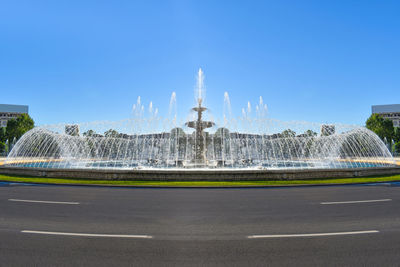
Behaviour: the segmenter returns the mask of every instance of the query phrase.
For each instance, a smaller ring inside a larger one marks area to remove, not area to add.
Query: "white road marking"
[[[37,234],[50,235],[54,235],[69,236],[73,236],[92,237],[104,237],[123,238],[139,238],[150,239],[154,237],[147,235],[133,235],[113,234],[98,234],[82,233],[78,233],[58,232],[39,231],[27,230],[23,230],[20,232],[25,233]]]
[[[280,238],[299,237],[312,237],[329,236],[348,235],[367,234],[375,233],[379,233],[379,231],[377,230],[369,230],[367,231],[363,231],[343,232],[338,232],[324,233],[320,233],[300,234],[287,234],[267,235],[252,235],[248,236],[249,239],[260,238]]]
[[[377,202],[381,202],[392,201],[392,199],[379,199],[375,200],[367,200],[353,201],[349,201],[333,202],[321,202],[320,204],[324,205],[341,204],[345,204],[362,203],[366,203]]]
[[[8,199],[9,201],[20,202],[36,203],[40,203],[55,204],[62,204],[73,205],[77,205],[81,203],[77,202],[66,202],[52,201],[48,201],[32,200],[15,199]]]

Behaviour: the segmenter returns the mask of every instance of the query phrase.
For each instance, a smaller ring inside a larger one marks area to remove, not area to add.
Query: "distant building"
[[[73,136],[79,136],[79,125],[73,124],[71,125],[65,125],[65,134]]]
[[[335,125],[332,125],[324,124],[322,125],[321,126],[321,136],[327,136],[335,134]]]
[[[26,105],[14,105],[4,104],[0,104],[0,127],[6,127],[9,120],[17,118],[20,114],[24,114],[24,113],[28,114],[28,106]]]
[[[372,108],[372,114],[378,114],[382,116],[384,118],[393,121],[394,128],[395,127],[400,127],[400,104],[394,104],[390,105],[373,105]]]

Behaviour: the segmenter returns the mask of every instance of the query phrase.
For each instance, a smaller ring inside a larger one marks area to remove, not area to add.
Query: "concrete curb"
[[[3,182],[13,184],[17,184],[45,186],[61,186],[84,187],[95,187],[116,188],[151,189],[264,189],[290,188],[307,187],[316,187],[339,186],[349,186],[366,185],[370,185],[392,183],[400,183],[400,179],[398,180],[393,180],[373,182],[350,183],[312,184],[303,184],[281,185],[266,185],[232,186],[159,186],[147,185],[149,186],[141,185],[142,186],[127,185],[88,184],[59,183],[52,183],[28,182],[12,181],[4,180],[0,179],[0,182]]]
[[[230,170],[228,169],[216,170],[209,169],[203,170],[143,170],[139,169],[135,170],[105,170],[83,169],[64,169],[36,168],[5,166],[0,166],[0,174],[30,176],[36,177],[57,178],[91,179],[102,180],[163,181],[252,181],[275,180],[292,180],[313,179],[336,178],[348,178],[400,174],[400,166],[359,168],[337,169],[312,169],[292,170],[288,169],[282,170]]]

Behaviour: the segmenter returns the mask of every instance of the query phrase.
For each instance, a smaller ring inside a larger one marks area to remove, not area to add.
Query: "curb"
[[[118,188],[157,189],[263,189],[286,188],[293,188],[316,187],[341,186],[371,185],[376,185],[388,183],[393,183],[400,182],[400,179],[394,180],[383,181],[373,182],[351,183],[324,184],[305,184],[283,185],[264,185],[256,186],[258,185],[242,186],[156,186],[149,185],[147,186],[143,185],[139,186],[131,185],[117,185],[95,184],[84,184],[54,183],[26,182],[16,181],[12,181],[4,180],[0,179],[0,182],[14,184],[33,185],[56,186],[62,186],[83,187]]]

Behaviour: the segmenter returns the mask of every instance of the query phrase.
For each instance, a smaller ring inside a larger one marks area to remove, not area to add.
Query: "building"
[[[393,104],[389,105],[373,105],[372,108],[372,114],[378,114],[382,116],[384,118],[393,121],[393,126],[396,127],[400,127],[400,104]]]
[[[65,134],[73,136],[79,136],[80,134],[79,125],[75,124],[70,124],[72,125],[65,125]]]
[[[321,126],[321,136],[327,136],[335,134],[335,125],[332,125],[324,124],[322,125]]]
[[[0,127],[6,127],[7,125],[8,120],[14,119],[18,117],[19,115],[24,113],[28,114],[28,106],[26,105],[14,105],[4,104],[0,104]]]

